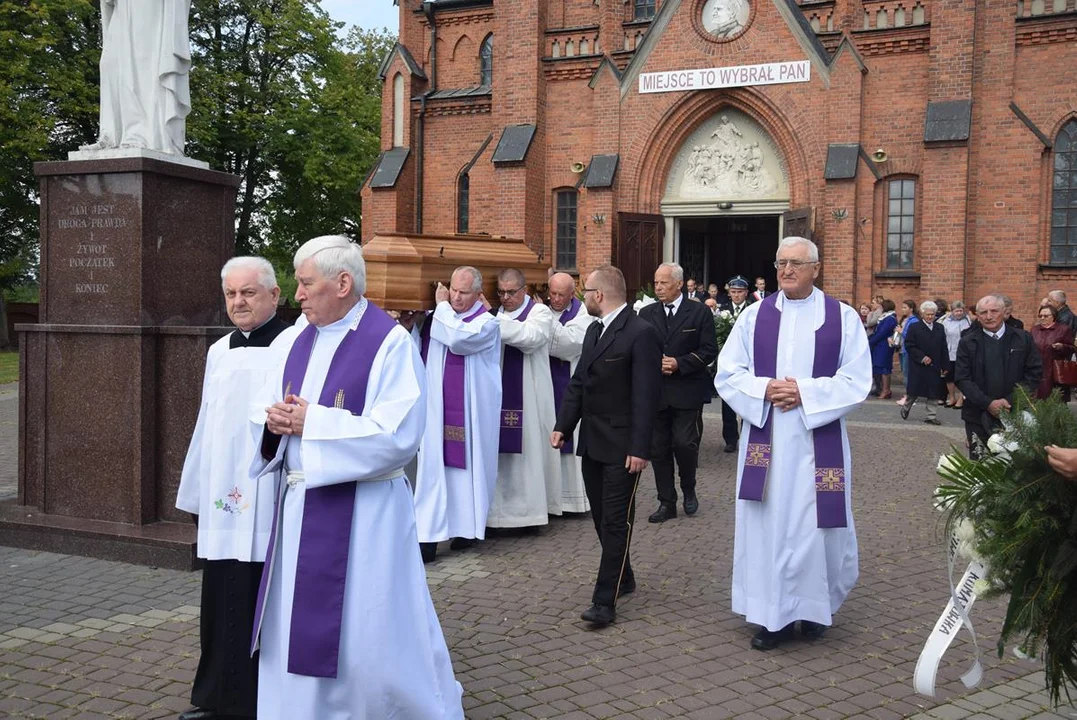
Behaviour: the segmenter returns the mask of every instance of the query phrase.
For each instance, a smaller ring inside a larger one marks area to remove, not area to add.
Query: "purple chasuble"
[[[571,362],[550,356],[550,363],[555,405],[555,414],[559,413],[564,393],[571,378]],[[562,311],[559,321],[563,327],[577,316],[582,304],[577,298],[573,297],[569,307]],[[561,454],[573,454],[573,439],[571,433],[565,439],[560,450]]]
[[[290,624],[288,672],[311,677],[336,678],[349,548],[354,510],[356,481],[304,489],[305,497]],[[334,354],[317,405],[346,409],[354,415],[361,415],[364,409],[370,372],[376,354],[397,321],[369,301],[357,328],[347,333]],[[283,393],[285,397],[302,387],[317,332],[315,325],[309,325],[297,337],[288,356],[283,377]],[[255,615],[252,654],[260,631],[266,593],[274,567],[275,544],[280,516],[276,508],[267,553],[266,570],[261,579]]]
[[[446,356],[443,371],[443,461],[445,466],[462,469],[467,469],[466,436],[466,379],[465,357],[454,353],[446,348]],[[487,312],[485,307],[480,306],[475,312],[463,319],[463,323],[468,323]],[[427,323],[433,323],[432,315]]]
[[[499,454],[522,454],[523,430],[523,396],[524,354],[518,349],[505,343],[503,352],[502,371],[503,396],[499,445]],[[533,301],[528,298],[526,307],[514,320],[521,322],[525,321],[534,305]]]
[[[822,528],[846,527],[844,452],[842,442],[840,419],[813,430],[817,516],[817,527]],[[762,428],[751,425],[738,498],[743,500],[762,501],[772,452],[772,418],[775,411],[772,407]],[[777,349],[781,315],[776,306],[778,294],[771,294],[761,302],[754,330],[754,357],[756,377],[776,378]],[[839,368],[842,334],[840,302],[826,295],[824,323],[816,330],[812,378],[833,377]]]

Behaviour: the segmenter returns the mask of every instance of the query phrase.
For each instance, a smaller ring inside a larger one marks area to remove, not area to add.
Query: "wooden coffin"
[[[459,266],[468,265],[476,267],[482,273],[484,293],[493,306],[499,305],[496,293],[497,273],[504,268],[515,268],[523,271],[531,292],[544,292],[548,283],[548,266],[521,240],[475,235],[450,235],[386,234],[374,236],[363,248],[367,279],[366,296],[384,309],[401,310],[431,310],[435,307],[434,292],[438,281],[449,287],[452,272]]]

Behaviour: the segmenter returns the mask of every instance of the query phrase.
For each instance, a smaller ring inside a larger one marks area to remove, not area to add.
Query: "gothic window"
[[[1077,118],[1064,125],[1057,136],[1054,145],[1050,250],[1050,263],[1055,264],[1077,265]]]
[[[404,79],[402,74],[398,73],[394,76],[393,83],[393,147],[402,147],[404,143],[404,123],[405,119],[404,104],[404,96],[405,92]]]
[[[556,192],[556,265],[558,269],[567,270],[575,270],[577,260],[577,213],[578,191],[569,189]]]
[[[488,87],[492,86],[493,69],[493,45],[492,34],[486,36],[482,44],[480,51],[480,85]]]
[[[634,20],[648,20],[653,18],[655,14],[656,4],[656,0],[634,0]]]
[[[465,234],[469,232],[469,213],[470,183],[468,174],[464,173],[458,178],[457,197],[457,232],[461,234]]]
[[[916,181],[912,179],[893,179],[888,182],[888,203],[886,257],[886,268],[893,270],[913,270],[914,231],[915,219],[915,189]]]

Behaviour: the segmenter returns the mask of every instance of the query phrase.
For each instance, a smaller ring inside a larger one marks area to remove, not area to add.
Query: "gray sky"
[[[321,0],[321,5],[334,20],[346,22],[349,26],[354,25],[367,29],[376,29],[387,28],[396,34],[398,28],[398,18],[399,8],[390,0]]]

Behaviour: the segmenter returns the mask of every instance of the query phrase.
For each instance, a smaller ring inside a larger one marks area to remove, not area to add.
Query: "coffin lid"
[[[434,291],[438,282],[449,286],[452,272],[456,267],[467,265],[476,267],[483,276],[483,291],[490,302],[496,306],[498,302],[496,293],[497,273],[504,268],[517,268],[523,272],[532,292],[543,292],[548,284],[548,266],[522,240],[482,235],[432,235],[399,233],[395,234],[376,234],[363,248],[367,278],[366,297],[385,309],[400,310],[432,310],[435,306]]]

